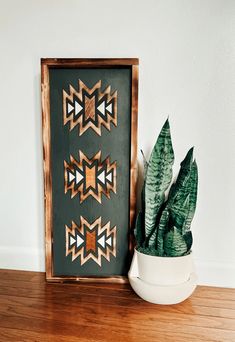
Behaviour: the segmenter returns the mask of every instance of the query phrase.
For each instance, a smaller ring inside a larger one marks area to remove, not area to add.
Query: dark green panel
[[[131,90],[131,68],[117,68],[77,69],[65,68],[63,69],[50,69],[50,101],[51,123],[51,159],[53,211],[53,245],[54,275],[97,276],[120,275],[126,275],[129,266],[127,261],[128,251],[129,205],[129,195],[130,181],[129,177],[130,165]],[[100,79],[102,83],[102,92],[109,84],[112,92],[117,90],[117,128],[112,123],[110,132],[102,125],[101,136],[95,133],[92,129],[88,129],[83,135],[78,136],[78,126],[69,132],[69,124],[63,126],[63,99],[62,92],[63,88],[68,94],[70,83],[77,91],[79,78],[91,89]],[[112,162],[117,161],[117,172],[116,193],[110,192],[110,200],[102,193],[102,205],[91,196],[81,203],[78,195],[71,199],[70,192],[64,193],[64,159],[68,162],[70,154],[79,161],[78,153],[80,149],[89,159],[101,149],[103,161],[109,155]],[[101,215],[103,227],[110,220],[111,227],[116,226],[117,238],[116,257],[111,255],[110,262],[103,257],[101,266],[92,260],[88,260],[83,266],[79,257],[72,261],[71,254],[66,257],[65,246],[65,225],[70,227],[73,220],[79,225],[81,215],[89,222],[93,223]]]

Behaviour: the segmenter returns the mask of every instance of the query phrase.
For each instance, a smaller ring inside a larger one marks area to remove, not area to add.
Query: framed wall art
[[[81,280],[92,281],[125,282],[129,266],[133,245],[133,230],[135,215],[137,171],[137,112],[138,90],[138,59],[41,59],[42,111],[44,166],[45,215],[46,235],[46,277],[48,281],[60,281]]]

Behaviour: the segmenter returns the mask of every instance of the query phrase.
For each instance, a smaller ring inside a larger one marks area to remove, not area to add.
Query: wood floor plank
[[[19,335],[19,341],[21,341],[20,336],[21,330],[45,334],[46,333],[53,333],[55,341],[57,341],[57,337],[60,336],[67,337],[67,341],[71,341],[75,337],[79,336],[81,340],[89,339],[92,340],[95,336],[95,341],[115,342],[126,341],[172,341],[176,342],[183,341],[230,342],[235,341],[235,333],[230,331],[202,327],[198,328],[194,326],[187,326],[187,328],[182,325],[175,324],[170,322],[164,323],[156,321],[152,322],[144,321],[141,326],[134,321],[130,322],[125,319],[120,322],[120,317],[117,317],[118,323],[113,325],[113,321],[109,322],[104,319],[102,325],[97,324],[95,320],[91,322],[84,324],[72,318],[70,324],[62,324],[61,321],[53,320],[46,318],[31,319],[31,321],[26,317],[4,316],[0,315],[1,324],[1,328],[16,329],[20,330]],[[43,339],[38,341],[44,341]]]
[[[119,306],[125,308],[127,304],[126,296],[125,298],[118,296],[115,299],[115,303],[110,296],[110,291],[106,291],[106,295],[102,293],[102,298],[100,298],[101,294],[97,297],[97,293],[90,292],[90,294],[86,293],[86,289],[80,289],[74,293],[69,293],[61,288],[58,289],[54,288],[49,293],[45,292],[45,289],[39,288],[28,289],[11,287],[0,287],[0,296],[8,297],[13,296],[39,299],[44,300],[46,295],[47,300],[53,301],[55,303],[60,300],[60,296],[63,295],[64,301],[70,301],[72,296],[74,301],[88,305],[92,304],[98,304],[102,301],[103,305],[110,306]],[[170,306],[158,306],[158,312],[164,312],[178,314],[182,313],[196,315],[230,318],[235,319],[235,305],[234,309],[215,307],[212,301],[210,306],[205,306],[201,305],[201,299],[194,300],[194,298],[190,298],[187,305],[182,304]],[[143,310],[154,311],[155,313],[155,306],[147,303],[143,304],[142,300],[133,293],[128,300],[128,307],[131,308],[136,309],[140,302]]]
[[[67,342],[69,337],[65,336],[55,335],[56,334],[43,332],[28,331],[16,329],[6,328],[0,328],[0,334],[2,341],[6,342],[19,341],[19,337],[21,342],[43,341],[55,341],[55,336],[56,338],[56,342]],[[71,342],[95,342],[98,340],[87,338],[89,337],[81,339],[80,337],[72,336],[69,341]]]
[[[58,301],[53,303],[53,313],[51,310],[51,304],[46,303],[45,300],[30,298],[27,301],[27,305],[25,305],[25,298],[15,297],[8,297],[0,298],[1,305],[0,310],[1,315],[8,309],[10,309],[12,315],[19,316],[23,316],[28,318],[33,317],[44,318],[45,313],[60,317],[60,313],[63,312],[63,322],[69,325],[70,319],[70,312],[73,311],[73,318],[80,321],[84,325],[91,314],[95,317],[96,324],[100,326],[103,324],[103,317],[109,317],[108,321],[116,325],[116,316],[123,317],[124,315],[127,320],[133,320],[138,324],[143,324],[141,315],[139,315],[138,305],[135,307],[128,307],[128,312],[123,313],[123,307],[117,306],[106,305],[102,302],[97,302],[89,303],[81,301],[72,301],[72,297],[67,306],[65,302]],[[156,306],[150,311],[151,304],[149,304],[149,309],[145,311],[144,317],[148,322],[152,321],[167,323],[170,321],[171,323],[180,324],[186,327],[190,325],[201,327],[210,327],[216,329],[222,329],[234,331],[234,318],[214,317],[201,315],[187,314],[181,312],[175,313],[170,310],[166,311],[158,310]],[[100,314],[102,310],[102,315]]]
[[[194,297],[206,298],[215,299],[221,299],[221,295],[224,300],[226,300],[235,301],[235,293],[234,289],[228,288],[223,288],[223,292],[221,294],[221,288],[216,287],[202,286],[198,286],[194,294]]]
[[[190,299],[193,305],[197,305],[209,307],[220,308],[235,310],[235,305],[234,301],[226,300],[222,299],[224,298],[222,297],[219,299],[205,298],[192,296]]]
[[[128,298],[128,306],[135,306],[137,302],[141,302],[144,308],[147,303],[143,302],[140,298],[133,293],[131,289],[123,291],[118,291],[110,289],[109,290],[101,288],[91,288],[84,285],[74,286],[71,287],[66,284],[61,286],[57,284],[53,285],[51,284],[47,285],[33,286],[32,285],[25,287],[12,286],[4,286],[0,286],[0,295],[17,296],[31,298],[39,298],[44,299],[46,295],[47,300],[55,300],[62,295],[65,301],[69,301],[71,296],[78,301],[82,300],[88,302],[96,302],[102,300],[103,303],[110,303],[109,297],[115,296],[115,302],[111,302],[112,305],[126,306],[126,298]],[[221,299],[217,300],[198,297],[190,297],[191,305],[179,305],[170,307],[160,306],[160,310],[164,310],[176,312],[192,313],[196,314],[216,316],[221,317],[234,318],[235,307],[235,303],[232,301]],[[102,299],[99,298],[103,295]]]
[[[177,305],[166,306],[154,305],[143,301],[132,291],[129,285],[113,284],[46,284],[44,273],[10,271],[2,270],[0,274],[0,341],[59,341],[63,342],[78,341],[103,342],[142,341],[153,342],[157,341],[182,342],[198,342],[202,341],[211,342],[235,342],[235,303],[234,299],[235,289],[227,289],[207,287],[198,287],[192,297],[186,301]]]

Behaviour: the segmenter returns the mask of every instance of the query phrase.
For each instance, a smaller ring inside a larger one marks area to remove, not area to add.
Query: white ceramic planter
[[[130,283],[135,292],[143,299],[156,304],[175,304],[181,302],[190,296],[196,288],[196,282],[197,278],[195,272],[192,253],[186,256],[180,257],[159,257],[146,255],[135,250],[130,270],[128,274]]]

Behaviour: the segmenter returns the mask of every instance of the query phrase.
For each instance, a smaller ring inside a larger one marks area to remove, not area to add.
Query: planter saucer
[[[135,254],[134,256],[130,270],[128,274],[129,281],[131,286],[136,293],[143,299],[149,302],[156,304],[162,304],[167,305],[180,303],[186,299],[192,294],[196,287],[197,282],[197,278],[196,273],[192,272],[189,277],[187,281],[183,283],[175,285],[158,285],[145,282],[139,278],[137,259]]]

